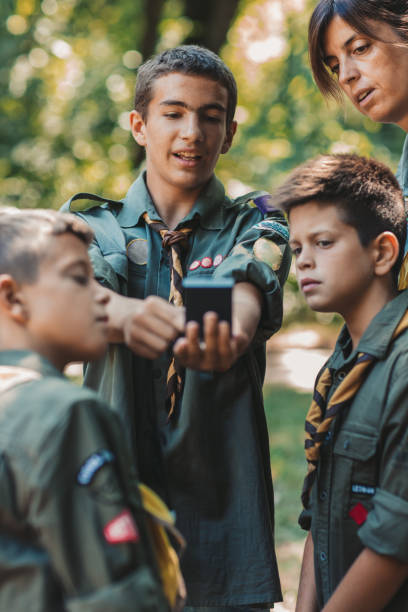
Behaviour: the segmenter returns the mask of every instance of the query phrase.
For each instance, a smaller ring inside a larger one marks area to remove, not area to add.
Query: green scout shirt
[[[326,365],[333,369],[334,382],[329,397],[353,365],[358,352],[364,352],[375,356],[377,360],[343,418],[334,420],[321,450],[317,478],[311,492],[311,524],[314,546],[316,580],[319,604],[323,607],[359,553],[367,547],[379,554],[388,555],[408,564],[408,395],[408,333],[404,332],[391,344],[391,338],[396,325],[408,307],[408,291],[404,291],[385,306],[370,324],[355,350],[351,351],[351,340],[346,327],[342,330],[333,354]],[[408,604],[408,579],[386,608],[387,612],[406,612]],[[301,518],[302,527],[311,526],[306,511]]]
[[[214,176],[189,213],[178,225],[177,230],[193,220],[195,224],[184,263],[184,275],[195,279],[222,278],[251,282],[261,290],[264,298],[263,311],[258,330],[250,348],[229,371],[222,373],[186,370],[182,402],[175,419],[168,423],[165,405],[167,371],[170,359],[170,352],[153,361],[133,356],[125,347],[113,346],[105,360],[86,370],[86,382],[101,391],[111,404],[122,413],[132,436],[141,479],[164,496],[176,511],[177,525],[189,544],[182,560],[182,568],[186,581],[189,605],[215,606],[220,605],[270,604],[281,599],[274,547],[273,491],[270,470],[268,436],[263,407],[262,388],[265,366],[265,340],[280,327],[282,315],[282,287],[288,273],[290,262],[287,224],[281,212],[275,210],[266,217],[259,209],[248,204],[249,197],[233,201],[226,197],[222,184]],[[91,252],[96,277],[112,288],[132,297],[143,298],[152,294],[168,299],[170,288],[168,254],[162,247],[160,236],[144,223],[142,216],[146,210],[152,220],[159,218],[146,186],[144,176],[140,176],[131,187],[123,202],[111,202],[97,208],[86,202],[89,210],[81,215],[96,230],[96,242]],[[85,196],[81,194],[70,201],[72,211],[78,203],[74,201]]]
[[[168,610],[158,580],[143,519],[137,484],[125,451],[117,418],[92,391],[80,388],[70,383],[48,362],[38,355],[25,351],[0,351],[0,366],[16,366],[33,370],[42,376],[0,391],[0,610],[14,612],[119,612]]]

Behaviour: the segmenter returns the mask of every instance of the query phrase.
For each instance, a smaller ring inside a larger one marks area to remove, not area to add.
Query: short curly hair
[[[227,90],[228,96],[226,119],[227,127],[231,124],[234,117],[237,101],[237,87],[235,79],[232,73],[219,56],[208,49],[195,45],[183,45],[165,51],[153,57],[140,66],[137,77],[134,102],[134,109],[140,113],[143,119],[147,120],[148,106],[153,96],[153,86],[156,79],[171,73],[179,73],[206,77],[219,83]]]
[[[404,198],[397,180],[391,170],[379,161],[352,154],[336,154],[334,155],[322,155],[306,162],[293,170],[282,185],[273,194],[274,205],[283,210],[289,217],[292,209],[312,201],[336,206],[345,223],[355,228],[363,246],[367,246],[376,236],[385,231],[391,231],[396,237],[400,246],[398,258],[393,268],[394,277],[397,278],[402,263],[406,238],[407,226]]]

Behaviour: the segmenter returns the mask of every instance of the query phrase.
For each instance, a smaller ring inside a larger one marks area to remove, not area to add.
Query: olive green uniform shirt
[[[42,376],[0,391],[0,611],[5,612],[151,612],[168,610],[158,582],[136,482],[123,442],[118,419],[93,392],[72,384],[47,361],[36,354],[24,351],[0,351],[0,366],[16,366],[33,370]]]
[[[222,185],[214,176],[200,195],[191,211],[178,225],[177,229],[194,222],[183,264],[184,275],[192,279],[225,279],[250,282],[259,288],[263,297],[262,317],[254,339],[246,353],[225,373],[186,370],[182,400],[175,417],[168,423],[166,405],[166,376],[171,356],[170,351],[154,361],[133,356],[125,346],[112,346],[106,359],[87,369],[86,382],[101,392],[122,415],[135,450],[140,478],[163,496],[176,511],[177,525],[187,540],[187,548],[181,562],[188,593],[188,604],[196,606],[226,606],[259,604],[267,607],[281,597],[274,547],[274,513],[268,437],[263,406],[262,389],[265,366],[265,340],[280,327],[282,316],[282,288],[289,270],[290,258],[287,224],[281,212],[276,210],[266,214],[250,203],[250,196],[231,201],[226,195]],[[111,202],[95,208],[92,202],[80,203],[86,196],[82,193],[70,200],[70,210],[80,205],[83,217],[96,231],[96,242],[90,252],[96,277],[112,289],[133,297],[142,298],[153,294],[168,299],[170,288],[168,253],[162,246],[160,236],[144,223],[142,216],[146,211],[151,219],[159,219],[142,175],[133,184],[123,202]]]
[[[352,367],[359,351],[373,355],[377,360],[345,414],[334,420],[321,450],[317,478],[312,488],[310,512],[302,513],[300,521],[304,528],[311,527],[314,545],[315,573],[319,604],[323,607],[355,559],[366,546],[379,554],[390,556],[408,564],[408,335],[407,330],[391,343],[392,333],[408,306],[408,291],[404,291],[382,309],[372,321],[355,350],[351,351],[351,340],[346,327],[342,330],[333,354],[327,364],[332,371],[334,381],[329,397]],[[408,608],[408,579],[386,608],[387,612],[405,612]]]

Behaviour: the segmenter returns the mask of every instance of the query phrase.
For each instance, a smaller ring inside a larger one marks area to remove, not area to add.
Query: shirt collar
[[[39,354],[26,350],[7,350],[3,351],[0,351],[0,365],[16,366],[33,370],[44,376],[50,376],[63,377],[63,374],[46,359]]]
[[[220,229],[223,227],[224,213],[224,207],[230,203],[225,194],[224,188],[221,182],[213,175],[209,182],[199,196],[192,209],[180,223],[180,227],[194,218],[198,218],[200,225],[206,229]],[[142,215],[147,212],[150,218],[156,220],[161,220],[157,212],[145,182],[146,171],[144,171],[131,186],[123,201],[123,205],[117,216],[118,223],[123,228],[136,226],[139,222]]]
[[[408,307],[408,290],[404,290],[396,297],[386,304],[381,310],[373,319],[362,336],[355,350],[350,354],[351,338],[346,326],[343,327],[338,338],[336,349],[342,351],[344,357],[353,359],[356,354],[362,352],[367,353],[378,359],[384,358],[391,343],[392,337],[397,324],[403,316]]]

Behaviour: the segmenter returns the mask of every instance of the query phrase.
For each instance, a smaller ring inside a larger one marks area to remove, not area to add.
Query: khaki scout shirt
[[[325,604],[359,553],[367,547],[379,554],[391,556],[408,564],[408,331],[391,343],[392,333],[408,306],[408,291],[404,291],[384,307],[371,323],[361,339],[357,348],[351,352],[351,340],[346,327],[342,331],[328,364],[333,370],[334,382],[330,395],[351,368],[358,352],[366,352],[376,357],[377,361],[359,390],[349,409],[341,420],[335,419],[324,443],[318,467],[318,475],[311,495],[311,527],[314,545],[316,582],[320,607]],[[408,579],[386,608],[387,612],[406,612],[408,608]],[[300,523],[307,527],[307,513],[303,513]]]
[[[263,407],[262,388],[265,366],[265,340],[280,327],[282,315],[282,290],[290,265],[287,224],[281,212],[274,210],[266,214],[250,204],[250,195],[231,202],[222,185],[214,176],[200,195],[191,211],[179,224],[179,229],[194,219],[195,224],[184,259],[184,275],[192,279],[230,279],[250,282],[259,288],[263,297],[263,310],[256,336],[246,353],[226,373],[186,371],[180,411],[168,424],[165,404],[167,371],[171,353],[153,361],[132,356],[125,347],[113,346],[105,361],[97,363],[87,370],[85,381],[105,396],[122,414],[133,439],[141,479],[166,498],[176,512],[177,525],[187,540],[187,548],[182,559],[182,568],[186,581],[189,605],[220,606],[259,604],[265,607],[281,598],[274,546],[274,513],[268,437]],[[131,187],[123,202],[111,202],[103,208],[92,208],[92,201],[84,203],[89,209],[82,215],[96,231],[96,242],[91,252],[96,277],[110,287],[132,297],[143,298],[152,294],[168,299],[170,287],[168,257],[158,234],[147,227],[142,216],[147,211],[152,220],[159,217],[141,175]],[[80,195],[71,200],[71,210],[82,203]]]
[[[117,418],[90,390],[82,389],[70,383],[48,362],[36,354],[23,351],[0,352],[0,366],[16,366],[34,371],[42,376],[0,392],[0,611],[5,612],[120,612],[168,610],[158,582],[142,515],[138,491],[123,444]]]

